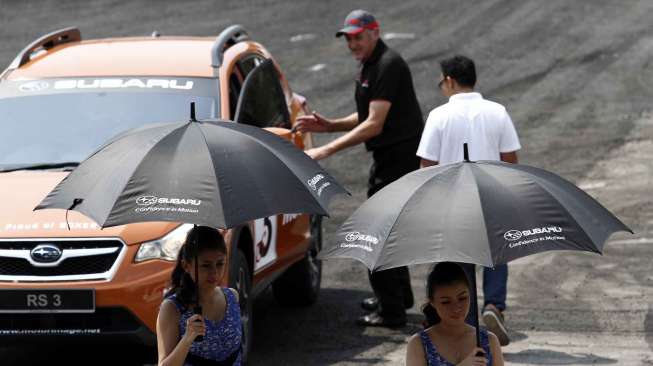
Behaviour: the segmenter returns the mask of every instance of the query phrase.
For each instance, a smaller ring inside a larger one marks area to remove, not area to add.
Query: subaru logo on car
[[[37,246],[31,250],[30,255],[34,261],[44,263],[48,263],[55,262],[60,259],[62,255],[62,251],[56,246],[51,244],[43,244]]]
[[[136,200],[137,205],[144,206],[148,206],[157,203],[158,199],[156,196],[140,196],[142,197],[138,197]]]

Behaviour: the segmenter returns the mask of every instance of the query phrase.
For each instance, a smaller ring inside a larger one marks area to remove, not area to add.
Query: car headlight
[[[188,232],[193,228],[193,224],[183,224],[162,238],[153,241],[145,242],[141,244],[135,258],[135,262],[142,262],[147,260],[158,259],[169,261],[176,261],[179,251],[179,250],[184,243]]]

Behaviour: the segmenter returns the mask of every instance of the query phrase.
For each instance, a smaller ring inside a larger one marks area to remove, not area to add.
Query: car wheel
[[[307,306],[316,302],[319,293],[321,282],[322,262],[317,259],[317,255],[322,248],[322,242],[323,238],[322,229],[322,216],[311,216],[311,244],[304,258],[290,267],[284,274],[273,283],[273,293],[277,301],[282,305],[299,306]]]
[[[252,313],[253,315],[251,296],[252,280],[248,262],[242,250],[238,249],[232,258],[233,264],[230,268],[230,286],[238,291],[243,334],[242,339],[242,364],[245,365],[247,361],[252,342],[253,328]]]

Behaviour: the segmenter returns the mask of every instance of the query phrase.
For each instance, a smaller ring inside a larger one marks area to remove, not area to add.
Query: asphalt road
[[[276,56],[295,91],[306,96],[312,108],[330,117],[354,112],[353,79],[358,67],[348,54],[344,42],[332,36],[353,5],[375,12],[390,45],[408,60],[424,114],[446,101],[437,93],[438,59],[461,52],[476,60],[479,77],[478,88],[486,97],[507,105],[522,140],[521,162],[551,170],[583,187],[636,231],[636,236],[616,235],[607,245],[604,257],[580,254],[552,253],[517,261],[511,268],[507,320],[515,342],[503,349],[508,364],[653,364],[653,240],[652,121],[650,115],[653,87],[653,2],[646,0],[541,1],[537,0],[434,0],[390,2],[358,1],[255,1],[55,1],[45,2],[0,0],[0,65],[8,65],[17,52],[37,36],[58,28],[77,24],[85,38],[148,35],[155,29],[166,35],[216,35],[229,24],[241,23]],[[362,329],[352,323],[359,314],[358,301],[370,292],[363,266],[349,261],[326,262],[319,303],[305,310],[279,307],[268,293],[256,304],[253,365],[327,365],[402,364],[406,337],[418,330],[421,319],[416,306],[409,315],[410,324],[404,330]],[[114,347],[67,349],[54,346],[0,350],[1,364],[125,364],[125,350]],[[354,194],[352,199],[337,201],[334,217],[325,224],[327,241],[344,218],[363,201],[370,156],[359,146],[323,163]],[[412,268],[414,292],[422,298],[426,266]]]

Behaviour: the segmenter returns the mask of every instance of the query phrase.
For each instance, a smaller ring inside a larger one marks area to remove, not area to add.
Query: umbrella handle
[[[478,310],[478,305],[476,277],[475,270],[476,266],[472,264],[463,263],[462,265],[465,271],[464,271],[468,277],[468,281],[470,285],[471,298],[470,303],[470,310],[474,315],[474,322],[476,342],[477,347],[481,347],[480,336],[480,332]],[[485,354],[478,352],[475,356],[482,356]]]
[[[202,313],[202,308],[198,303],[193,309],[193,313],[201,315]],[[201,342],[203,341],[203,337],[202,335],[198,335],[193,341],[194,342]],[[199,321],[201,320],[196,320]]]
[[[193,313],[201,315],[202,313],[202,308],[200,304],[199,291],[200,293],[199,282],[198,263],[199,245],[197,235],[199,234],[195,233],[194,234],[195,256],[194,261],[195,279],[194,284],[195,282],[195,287],[196,295],[195,293],[196,300],[196,304],[193,309]],[[194,342],[203,342],[203,336],[197,336],[194,340]],[[191,112],[194,118],[194,103],[191,103]],[[196,229],[198,225],[194,225],[194,229]]]
[[[191,102],[190,105],[190,121],[193,122],[197,122],[196,118],[195,107],[195,102]]]

